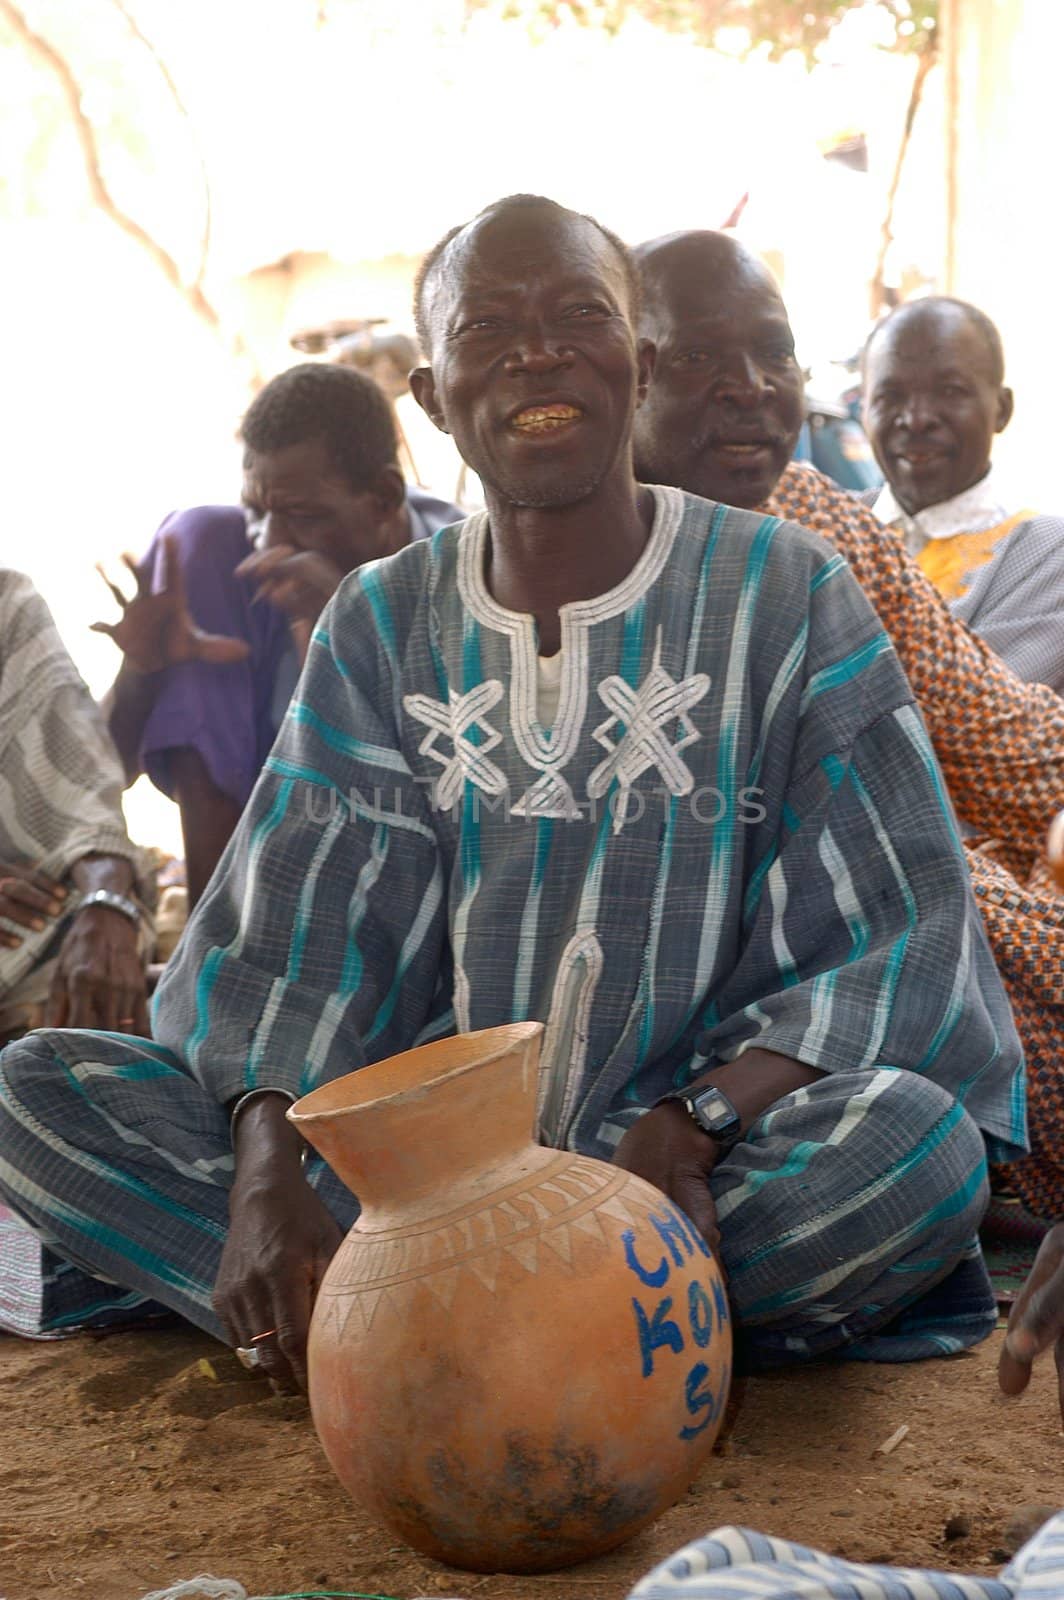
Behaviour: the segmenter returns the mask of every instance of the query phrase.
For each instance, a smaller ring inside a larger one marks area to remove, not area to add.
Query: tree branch
[[[81,150],[84,169],[93,201],[120,229],[147,253],[196,315],[217,333],[221,333],[221,317],[199,282],[187,283],[173,257],[144,227],[118,205],[103,178],[99,148],[95,130],[82,109],[82,90],[69,64],[50,42],[34,31],[21,11],[9,0],[0,0],[0,15],[32,54],[50,70],[61,88]]]
[[[931,29],[926,36],[926,42],[917,55],[917,63],[896,158],[887,197],[875,267],[870,286],[871,315],[877,318],[883,309],[885,295],[885,273],[887,257],[893,240],[893,223],[896,200],[918,110],[921,103],[925,81],[937,58],[937,29]]]
[[[210,247],[212,227],[212,204],[209,177],[206,162],[194,123],[184,103],[179,90],[166,62],[139,24],[123,0],[109,0],[113,7],[119,12],[133,36],[148,52],[165,84],[175,107],[186,124],[199,168],[202,186],[204,215],[198,268],[193,281],[197,285],[202,283],[205,275]]]

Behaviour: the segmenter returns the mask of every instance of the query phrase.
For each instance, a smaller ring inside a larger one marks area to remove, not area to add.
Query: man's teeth
[[[744,454],[750,454],[759,451],[765,447],[765,441],[756,441],[754,442],[726,442],[723,447],[731,453]]]
[[[512,420],[512,425],[522,431],[537,432],[551,431],[579,417],[581,413],[577,408],[569,405],[558,404],[556,405],[529,407],[517,414]]]

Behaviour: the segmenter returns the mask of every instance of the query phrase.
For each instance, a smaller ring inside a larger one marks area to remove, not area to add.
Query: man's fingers
[[[1048,1236],[1040,1250],[1030,1277],[1010,1313],[1006,1344],[1018,1359],[1031,1361],[1064,1335],[1064,1261],[1059,1258],[1057,1243]]]
[[[998,1384],[1001,1392],[1009,1396],[1017,1396],[1027,1388],[1031,1373],[1031,1360],[1021,1358],[1012,1351],[1006,1341],[999,1356],[998,1375]]]
[[[130,551],[124,551],[121,555],[121,560],[132,576],[136,585],[136,598],[144,598],[150,596],[152,577],[150,567],[145,563],[140,562]]]
[[[58,977],[53,982],[45,1008],[45,1024],[50,1027],[61,1028],[67,1026],[69,1008],[65,984]]]
[[[130,1032],[143,1038],[150,1038],[150,1016],[147,992],[142,986],[137,992],[132,1008],[133,1026],[121,1031]]]
[[[98,632],[107,636],[117,643],[116,635],[118,630],[118,625],[101,622],[95,622],[89,625],[90,631]]]
[[[59,915],[63,906],[55,892],[25,878],[2,878],[0,882],[0,903],[4,915],[26,927],[41,925],[40,918],[53,918]]]
[[[160,565],[160,583],[161,591],[171,595],[178,601],[182,608],[185,603],[185,587],[178,540],[174,533],[163,535]]]
[[[294,546],[279,544],[267,550],[256,550],[241,561],[234,570],[237,575],[243,577],[262,578],[283,563],[299,554]]]
[[[691,1220],[716,1254],[719,1250],[720,1235],[716,1211],[706,1173],[700,1170],[693,1170],[679,1173],[673,1183],[670,1196]]]
[[[127,608],[129,602],[123,593],[109,577],[103,567],[102,563],[98,562],[94,564],[96,571],[116,602],[123,611]]]

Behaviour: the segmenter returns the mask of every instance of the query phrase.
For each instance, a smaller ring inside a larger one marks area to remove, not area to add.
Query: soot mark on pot
[[[528,1434],[514,1430],[505,1435],[505,1463],[496,1481],[472,1481],[467,1463],[445,1450],[435,1451],[426,1464],[436,1500],[432,1519],[440,1533],[444,1522],[456,1534],[460,1529],[468,1540],[470,1524],[475,1521],[488,1530],[493,1524],[525,1527],[527,1547],[555,1546],[559,1534],[600,1539],[651,1515],[657,1501],[654,1486],[636,1482],[618,1483],[603,1473],[597,1451],[587,1446],[577,1446],[560,1437],[546,1448]]]

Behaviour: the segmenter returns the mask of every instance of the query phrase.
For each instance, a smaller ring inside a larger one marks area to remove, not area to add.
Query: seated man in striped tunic
[[[1001,975],[1006,983],[1025,1051],[1031,1154],[1008,1169],[1007,1182],[1036,1214],[1056,1220],[1064,1211],[1064,900],[1046,874],[1042,841],[1064,797],[1064,704],[1052,688],[1022,681],[950,608],[893,530],[880,525],[870,508],[791,455],[802,419],[802,376],[785,305],[769,271],[731,235],[700,229],[641,244],[636,253],[642,269],[642,332],[658,346],[653,383],[635,422],[636,470],[645,479],[798,522],[825,538],[847,561],[887,632],[911,683],[965,834],[965,852],[977,900]]]
[[[0,1057],[0,1193],[100,1295],[100,1278],[170,1306],[238,1347],[254,1344],[275,1381],[303,1382],[308,1318],[324,1270],[359,1203],[320,1160],[304,1166],[286,1105],[314,1085],[439,1035],[532,1017],[547,1022],[539,1107],[540,1139],[637,1170],[686,1208],[723,1263],[746,1361],[766,1366],[826,1355],[904,1360],[958,1349],[987,1336],[996,1310],[975,1234],[987,1199],[985,1143],[1005,1158],[1025,1147],[1021,1050],[977,914],[934,757],[897,658],[845,562],[806,530],[635,480],[630,433],[654,357],[636,333],[637,272],[624,245],[595,222],[537,197],[516,196],[490,207],[431,251],[418,282],[419,335],[431,363],[413,376],[416,398],[482,478],[488,510],[346,578],[317,627],[301,682],[247,810],[159,988],[153,1043],[46,1030]]]

